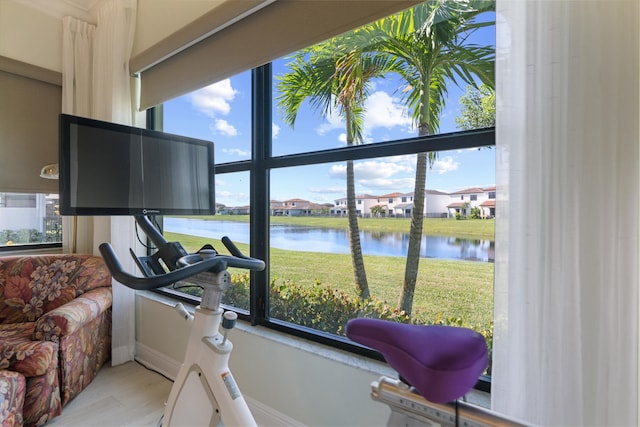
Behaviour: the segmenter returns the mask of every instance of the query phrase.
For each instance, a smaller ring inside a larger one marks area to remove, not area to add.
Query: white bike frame
[[[201,304],[197,307],[193,317],[180,303],[175,308],[190,325],[190,332],[184,361],[178,373],[169,395],[161,422],[162,427],[209,426],[214,427],[221,424],[227,426],[256,426],[256,423],[238,387],[228,366],[228,362],[233,348],[232,344],[220,330],[224,312],[220,307],[222,294],[230,284],[230,274],[225,270],[219,273],[202,273],[189,282],[199,283],[205,288]],[[229,311],[232,322],[235,322],[235,313]]]
[[[195,310],[195,315],[191,315],[181,303],[176,305],[177,312],[189,323],[190,331],[185,358],[170,392],[159,426],[170,427],[207,426],[211,427],[226,426],[258,427],[255,420],[234,379],[228,365],[233,346],[227,338],[227,331],[235,325],[236,314],[230,311],[225,313],[220,306],[223,293],[230,285],[230,274],[226,269],[218,273],[207,272],[191,277],[189,282],[201,285],[204,289],[201,303]],[[387,426],[415,427],[439,425],[444,427],[462,425],[470,427],[503,426],[524,426],[525,424],[464,402],[458,402],[457,407],[452,404],[436,404],[428,401],[399,380],[383,377],[372,385],[372,398],[389,406],[391,411]],[[222,325],[224,333],[219,332]]]

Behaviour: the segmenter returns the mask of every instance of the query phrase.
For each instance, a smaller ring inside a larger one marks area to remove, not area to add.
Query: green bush
[[[247,310],[250,308],[250,277],[249,273],[243,273],[241,274],[231,274],[231,280],[232,284],[223,297],[223,303],[235,307]]]
[[[411,316],[383,301],[378,300],[373,297],[364,301],[354,298],[342,291],[323,285],[317,281],[312,288],[306,288],[288,281],[284,281],[279,285],[271,282],[270,309],[270,316],[282,320],[336,335],[345,335],[346,324],[351,318],[358,317],[376,318],[403,323],[429,325],[443,325],[472,328],[485,337],[489,353],[489,365],[486,371],[487,376],[491,374],[491,357],[493,334],[493,323],[488,328],[477,325],[470,325],[462,319],[454,317],[444,317],[441,312],[432,319],[428,319],[418,312]]]
[[[0,231],[0,245],[14,244],[18,244],[37,243],[43,241],[43,234],[36,229],[32,229],[10,230],[5,229]]]
[[[269,313],[270,317],[335,335],[344,336],[347,322],[354,317],[376,318],[403,323],[429,325],[443,325],[472,328],[484,336],[491,356],[493,333],[493,324],[486,327],[469,324],[461,318],[453,317],[446,317],[441,313],[429,320],[418,311],[410,316],[403,311],[373,297],[363,301],[344,292],[321,284],[317,279],[312,287],[305,287],[287,280],[281,280],[278,285],[276,278],[270,282]],[[232,285],[225,293],[222,303],[248,310],[250,298],[250,274],[232,274]],[[202,296],[202,289],[194,287],[181,288],[182,292],[197,296]],[[491,373],[491,360],[490,358],[487,374]]]

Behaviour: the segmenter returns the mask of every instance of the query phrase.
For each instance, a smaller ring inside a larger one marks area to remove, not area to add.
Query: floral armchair
[[[44,255],[0,257],[0,386],[6,382],[8,389],[23,393],[24,397],[8,394],[0,387],[0,422],[13,416],[14,424],[20,425],[19,419],[23,420],[25,426],[39,426],[58,415],[63,407],[91,382],[102,365],[111,357],[111,276],[101,257],[79,254]],[[19,379],[11,378],[6,374],[17,373],[26,378],[26,386],[21,389]],[[22,414],[14,414],[21,406]]]

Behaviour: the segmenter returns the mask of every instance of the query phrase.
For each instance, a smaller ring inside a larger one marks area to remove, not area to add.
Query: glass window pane
[[[163,130],[166,132],[213,141],[215,146],[215,163],[223,163],[250,159],[251,150],[251,70],[232,77],[167,102],[163,105],[164,111]]]
[[[19,245],[33,245],[45,243],[62,243],[62,219],[59,212],[59,198],[57,194],[0,193],[0,247]]]
[[[242,73],[170,101],[163,105],[163,131],[208,140],[214,142],[216,164],[251,159],[251,70]],[[218,252],[227,253],[226,249],[220,239],[224,236],[228,236],[244,254],[249,254],[249,171],[236,173],[217,174],[215,179],[216,195],[216,216],[187,218],[165,217],[164,223],[167,240],[180,241],[188,252],[195,252],[206,244],[212,244]],[[247,311],[249,310],[249,278],[246,270],[231,269],[233,285],[224,295],[223,303]],[[178,287],[179,291],[198,297],[202,296],[202,289],[194,287]],[[222,220],[218,215],[225,215],[226,221]]]
[[[493,73],[493,58],[495,50],[495,25],[479,26],[474,24],[495,21],[495,12],[489,11],[478,15],[468,23],[444,28],[436,33],[447,36],[446,40],[433,41],[429,36],[411,37],[396,32],[392,22],[397,16],[379,21],[336,37],[273,62],[273,152],[276,156],[411,138],[428,134],[441,134],[493,126],[495,119],[495,92],[486,85],[475,71],[482,70],[483,78]],[[430,6],[426,3],[415,8],[415,13],[403,12],[399,16],[416,23],[403,28],[419,28],[425,24]],[[460,52],[456,61],[439,61],[456,49]],[[421,106],[429,102],[433,105],[428,118],[422,110]],[[347,118],[359,129],[347,131]],[[392,48],[383,42],[392,38],[396,41]],[[431,69],[425,70],[426,63],[437,64]],[[447,68],[446,63],[457,64]]]
[[[495,152],[492,148],[441,152],[428,172],[424,223],[419,266],[411,317],[402,311],[399,304],[406,262],[414,194],[415,155],[354,161],[354,179],[358,228],[364,275],[357,275],[353,262],[347,209],[345,163],[336,163],[278,169],[271,172],[272,193],[280,196],[271,202],[270,253],[271,260],[270,314],[272,318],[342,336],[346,322],[352,317],[369,316],[422,323],[462,324],[485,332],[491,329],[494,255],[493,239],[495,200],[490,197],[495,190]],[[365,283],[371,298],[361,300]]]
[[[217,203],[218,215],[214,216],[179,217],[168,216],[164,218],[164,236],[169,241],[179,241],[189,253],[194,253],[207,244],[211,245],[220,253],[229,254],[221,241],[221,237],[228,236],[244,254],[250,254],[249,239],[249,224],[248,205],[242,196],[249,193],[249,172],[241,172],[220,175],[216,177],[217,191],[216,200],[223,200],[230,204]],[[232,276],[232,286],[224,293],[223,303],[248,311],[249,307],[249,276],[246,270],[230,268]],[[188,286],[186,281],[174,287],[182,292],[198,297],[202,297],[202,290],[196,287]],[[242,206],[234,201],[245,202]],[[221,180],[227,183],[220,185]]]

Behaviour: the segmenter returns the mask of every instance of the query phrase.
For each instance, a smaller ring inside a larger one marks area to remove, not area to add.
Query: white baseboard
[[[258,426],[263,427],[305,427],[305,425],[294,419],[274,409],[255,400],[248,396],[244,395],[245,400],[251,411]]]
[[[174,359],[168,357],[164,354],[159,352],[152,348],[136,342],[136,353],[135,360],[150,369],[157,372],[173,381],[176,377],[182,363]]]
[[[136,342],[136,355],[135,360],[150,369],[157,372],[173,381],[177,374],[182,363],[175,360],[145,345]],[[303,424],[272,408],[244,394],[244,397],[258,425],[262,427],[305,427]]]

